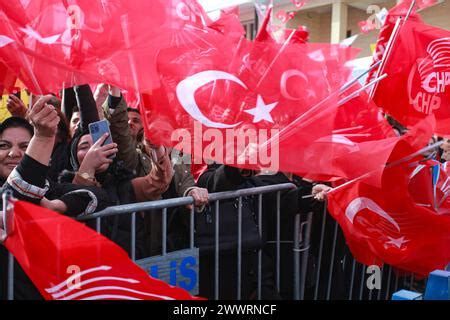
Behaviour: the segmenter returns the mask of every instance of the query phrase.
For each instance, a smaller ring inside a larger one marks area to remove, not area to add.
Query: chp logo
[[[450,38],[440,38],[430,42],[426,50],[428,54],[426,57],[418,59],[416,63],[411,70],[408,80],[408,85],[409,103],[419,112],[426,114],[430,114],[439,109],[443,102],[443,95],[450,93]]]

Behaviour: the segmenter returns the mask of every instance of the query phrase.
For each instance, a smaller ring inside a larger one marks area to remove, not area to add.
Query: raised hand
[[[35,130],[35,137],[42,138],[54,138],[56,135],[60,119],[55,107],[47,103],[52,97],[51,95],[47,95],[40,98],[33,106],[29,112],[28,117],[33,126]]]
[[[8,97],[7,104],[7,108],[9,112],[10,112],[12,116],[25,118],[27,111],[27,109],[25,105],[21,99],[16,96],[12,94]]]
[[[80,166],[79,173],[87,173],[91,176],[95,176],[95,173],[106,171],[108,167],[113,161],[109,157],[118,152],[117,144],[113,143],[104,145],[103,144],[110,134],[106,133],[92,145],[86,154]]]

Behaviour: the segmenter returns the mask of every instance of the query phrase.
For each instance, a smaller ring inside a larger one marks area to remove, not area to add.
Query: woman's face
[[[17,128],[10,128],[6,129],[0,137],[0,178],[6,179],[12,171],[19,163],[23,157],[30,141],[32,137],[28,130],[19,127]]]
[[[77,159],[80,166],[83,161],[84,159],[86,154],[89,150],[93,143],[92,137],[88,134],[81,137],[78,143],[77,150]]]
[[[86,135],[82,136],[79,141],[77,147],[77,159],[80,166],[83,161],[87,153],[94,143],[90,134]],[[109,164],[104,164],[98,168],[96,168],[96,173],[100,173],[105,171],[109,168]]]

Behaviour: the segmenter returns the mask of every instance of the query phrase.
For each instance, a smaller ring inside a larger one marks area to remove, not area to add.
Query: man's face
[[[131,134],[134,139],[136,139],[138,132],[143,128],[141,120],[141,117],[139,113],[130,111],[132,112],[128,112],[128,122],[130,129]]]
[[[70,133],[73,138],[73,136],[79,124],[80,120],[80,116],[79,112],[73,112],[72,116],[70,120]]]

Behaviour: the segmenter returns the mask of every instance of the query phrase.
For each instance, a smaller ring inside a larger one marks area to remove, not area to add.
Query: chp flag
[[[108,239],[92,230],[86,226],[70,218],[24,201],[13,201],[8,211],[8,236],[4,243],[9,252],[13,254],[24,271],[42,295],[47,300],[187,300],[198,299],[183,289],[171,286],[162,281],[151,277],[130,259],[124,250]]]
[[[446,30],[427,25],[423,23],[412,21],[406,21],[400,31],[393,47],[390,57],[387,61],[383,72],[389,76],[380,82],[374,95],[375,103],[404,125],[409,127],[432,113],[436,119],[436,133],[442,135],[450,135],[450,32]]]

